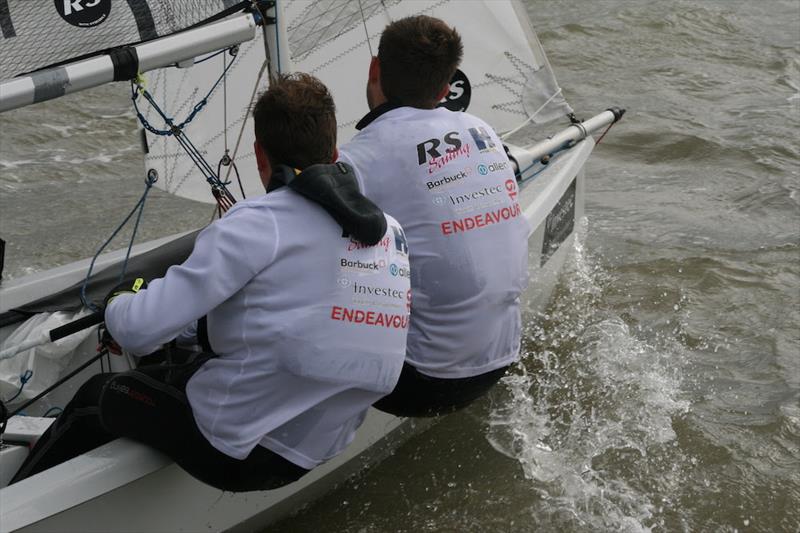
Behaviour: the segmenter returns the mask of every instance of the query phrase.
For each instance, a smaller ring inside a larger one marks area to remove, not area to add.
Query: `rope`
[[[220,160],[217,167],[217,176],[222,176],[221,169],[222,166],[231,166],[235,173],[240,192],[243,199],[247,199],[238,170],[234,161],[230,156],[228,141],[227,96],[227,77],[223,81],[223,111],[224,133],[224,155]],[[230,53],[235,57],[238,52],[234,47]],[[227,61],[223,55],[223,68],[226,69]],[[230,169],[226,176],[226,184],[230,182],[229,178],[230,174]]]
[[[52,416],[51,415],[51,413],[55,412],[54,416],[58,416],[63,410],[61,407],[55,406],[50,408],[41,416],[46,417]]]
[[[184,121],[179,124],[175,125],[172,119],[167,116],[155,102],[150,94],[143,85],[143,81],[139,78],[131,81],[132,91],[132,100],[138,119],[147,130],[156,135],[166,136],[175,135],[177,131],[183,130],[207,104],[211,95],[226,76],[228,71],[234,63],[232,60],[224,69],[222,73],[205,96],[197,103]],[[149,102],[154,109],[168,125],[170,129],[159,130],[153,127],[146,119],[140,111],[137,103],[137,99],[139,92]]]
[[[365,18],[362,4],[362,0],[358,0],[359,5],[359,9],[361,14],[362,23],[363,25],[370,54],[371,57],[374,57],[374,54],[371,45],[369,34],[367,27]],[[384,7],[385,9],[385,4]]]
[[[126,272],[129,258],[140,222],[146,199],[149,192],[153,185],[157,180],[157,176],[153,173],[148,173],[145,182],[145,190],[137,203],[131,211],[118,226],[111,235],[100,247],[92,259],[80,292],[80,298],[84,306],[95,312],[101,309],[88,300],[86,292],[96,260],[103,251],[117,235],[138,210],[138,213],[119,278],[120,283]]]
[[[544,157],[536,161],[535,161],[519,173],[520,177],[520,182],[525,182],[534,178],[545,170],[546,170],[548,166],[555,158],[559,153],[572,148],[571,143],[567,142],[559,148],[555,150],[546,157],[548,157],[547,162],[543,161]],[[528,177],[523,177],[525,173],[535,166],[537,164],[542,164],[542,167]]]
[[[24,373],[20,375],[20,386],[17,392],[10,398],[4,401],[3,403],[10,403],[14,401],[22,392],[26,384],[29,382],[33,375],[33,371],[29,369],[24,372]]]
[[[556,97],[561,94],[562,90],[560,87],[555,93],[551,96],[532,114],[523,122],[518,126],[510,131],[500,136],[500,140],[504,140],[508,137],[517,132],[528,124]]]
[[[205,96],[197,103],[184,121],[178,124],[161,109],[144,86],[142,78],[133,79],[131,83],[133,105],[140,122],[145,129],[158,136],[173,136],[205,178],[211,187],[212,194],[217,202],[220,213],[229,209],[236,201],[226,186],[231,183],[219,179],[219,165],[216,173],[199,150],[186,135],[184,129],[207,104],[209,99],[220,83],[224,83],[223,90],[225,98],[227,93],[226,80],[227,73],[234,63],[233,59],[229,64],[223,55],[223,63],[224,67],[222,73]],[[137,100],[140,93],[165,122],[169,128],[161,130],[152,126],[140,111]],[[227,119],[225,125],[225,139],[226,151],[223,161],[228,157],[227,152]],[[234,47],[222,51],[239,51]],[[233,53],[234,59],[237,53]],[[203,60],[211,59],[208,57]]]
[[[213,53],[201,59],[194,61],[195,66],[196,65],[202,63],[211,59],[227,51],[227,50],[223,49]]]
[[[603,132],[595,143],[595,145],[599,145],[600,143],[608,132],[615,124],[617,122],[612,122]]]
[[[268,62],[266,59],[262,64],[255,84],[251,93],[250,101],[251,107],[255,99],[257,92],[264,74],[268,69]],[[247,121],[243,119],[237,138],[235,146],[234,146],[232,159],[236,159]],[[230,171],[229,169],[226,179],[228,178]]]
[[[6,408],[6,419],[8,419],[23,412],[28,407],[76,375],[93,364],[99,359],[107,355],[107,351],[104,347],[99,353],[80,365],[68,374],[40,393],[9,414]]]

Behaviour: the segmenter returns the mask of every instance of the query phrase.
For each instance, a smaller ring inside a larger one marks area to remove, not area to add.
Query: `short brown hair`
[[[389,101],[421,108],[433,108],[438,103],[436,98],[444,86],[450,81],[462,59],[463,49],[460,35],[440,19],[422,15],[400,19],[389,24],[384,30],[379,43],[380,80],[383,93]]]
[[[334,101],[325,85],[315,77],[305,73],[279,74],[271,80],[269,87],[259,98],[253,110],[256,140],[265,151],[273,164],[283,164],[302,169],[314,164],[332,162],[334,157],[337,130]]]

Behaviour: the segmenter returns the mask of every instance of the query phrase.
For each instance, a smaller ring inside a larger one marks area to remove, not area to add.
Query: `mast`
[[[269,1],[264,10],[264,23],[262,27],[264,36],[264,43],[269,77],[272,78],[278,74],[292,71],[283,6],[283,2],[277,1]]]
[[[118,48],[99,56],[37,71],[31,74],[0,82],[0,112],[44,101],[114,81],[132,80],[139,74],[155,69],[162,68],[253,39],[257,23],[253,14],[247,13],[137,45]]]

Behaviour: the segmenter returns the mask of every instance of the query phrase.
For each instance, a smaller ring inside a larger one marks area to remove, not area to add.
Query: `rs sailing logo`
[[[86,28],[96,26],[104,22],[107,18],[110,12],[111,6],[111,0],[55,0],[55,7],[61,18],[73,26]]]
[[[436,138],[428,139],[417,145],[418,164],[421,165],[428,163],[428,174],[432,174],[446,166],[450,162],[463,156],[470,157],[470,144],[463,144],[457,131],[452,131],[445,134],[442,139]],[[445,149],[442,145],[446,145]]]
[[[450,86],[448,94],[441,100],[437,107],[443,107],[453,111],[466,111],[469,105],[471,98],[471,86],[469,81],[465,74],[458,68],[450,81]]]

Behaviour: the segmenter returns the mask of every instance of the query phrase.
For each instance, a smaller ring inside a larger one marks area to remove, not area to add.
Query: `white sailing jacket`
[[[121,347],[141,355],[172,339],[201,316],[208,314],[208,339],[218,357],[209,360],[189,381],[186,391],[199,429],[214,447],[233,458],[243,459],[259,444],[308,470],[339,453],[352,440],[370,405],[394,388],[403,364],[410,303],[408,252],[403,232],[395,220],[387,216],[388,229],[380,243],[369,248],[343,235],[343,230],[325,210],[285,186],[266,195],[237,203],[225,216],[199,233],[191,256],[135,295],[120,295],[111,302],[106,312],[106,325]]]
[[[357,127],[364,128],[340,149],[340,159],[354,167],[364,194],[401,223],[407,235],[411,256],[413,302],[406,360],[424,374],[441,378],[460,378],[478,375],[512,363],[518,358],[521,330],[519,297],[527,284],[527,241],[529,227],[517,200],[517,186],[512,166],[496,133],[483,121],[469,114],[442,109],[426,110],[385,105],[366,116]]]

